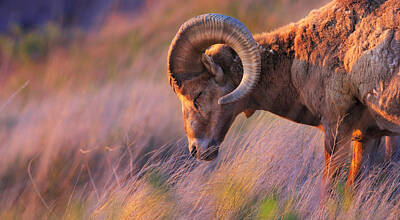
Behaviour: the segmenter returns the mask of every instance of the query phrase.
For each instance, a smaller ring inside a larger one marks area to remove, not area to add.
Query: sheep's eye
[[[198,110],[199,109],[199,105],[197,99],[201,96],[202,92],[201,92],[194,98],[193,103],[194,107]]]

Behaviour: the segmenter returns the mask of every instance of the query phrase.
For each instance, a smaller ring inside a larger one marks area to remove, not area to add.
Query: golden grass
[[[265,31],[301,17],[321,3],[313,0],[295,1],[267,1],[257,0],[235,1],[197,1],[170,0],[154,3],[149,1],[148,8],[134,18],[113,14],[101,30],[91,33],[64,33],[55,27],[29,33],[18,32],[19,42],[26,42],[22,48],[14,38],[5,35],[0,38],[0,139],[2,144],[0,148],[0,219],[223,219],[332,219],[336,218],[373,219],[396,219],[400,214],[398,188],[400,178],[397,164],[383,172],[378,169],[371,172],[361,184],[356,195],[348,199],[337,190],[337,196],[324,200],[320,193],[320,183],[323,160],[322,151],[322,134],[316,129],[291,123],[266,113],[256,113],[249,121],[239,116],[221,147],[221,153],[217,160],[209,163],[196,161],[188,155],[179,103],[166,81],[166,56],[169,44],[180,24],[192,16],[207,12],[218,12],[238,17],[254,32]],[[27,49],[32,44],[39,47],[32,51]]]

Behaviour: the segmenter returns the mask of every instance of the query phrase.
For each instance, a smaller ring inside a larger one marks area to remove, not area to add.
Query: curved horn
[[[239,85],[235,90],[219,99],[217,103],[222,104],[232,103],[249,94],[258,81],[261,67],[261,59],[257,44],[249,30],[238,20],[228,16],[216,14],[205,14],[193,18],[185,22],[180,28],[172,42],[169,50],[168,59],[168,72],[170,76],[174,78],[185,75],[199,74],[203,72],[204,68],[201,62],[201,54],[210,46],[214,44],[222,43],[227,45],[234,49],[241,59],[243,66],[243,76]]]

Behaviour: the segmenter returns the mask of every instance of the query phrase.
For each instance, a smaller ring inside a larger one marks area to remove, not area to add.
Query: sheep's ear
[[[203,53],[202,56],[201,60],[203,64],[208,71],[209,72],[215,76],[215,79],[218,84],[223,84],[224,82],[224,74],[222,68],[217,64],[213,61],[212,57],[208,56],[208,55]]]
[[[252,116],[256,110],[252,109],[247,109],[242,112],[245,114],[246,118],[248,118]]]

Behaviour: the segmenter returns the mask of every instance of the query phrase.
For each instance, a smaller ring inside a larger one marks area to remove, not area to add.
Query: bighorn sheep
[[[295,122],[318,127],[325,133],[325,159],[324,176],[331,179],[343,164],[339,161],[341,149],[347,148],[353,140],[353,158],[348,183],[353,183],[364,161],[374,155],[367,148],[377,139],[383,136],[400,135],[400,74],[399,70],[400,46],[400,0],[335,0],[318,10],[313,11],[305,18],[296,23],[288,25],[270,33],[264,33],[253,36],[241,22],[231,17],[215,14],[206,14],[190,19],[181,26],[171,44],[168,56],[168,72],[170,83],[182,104],[185,130],[189,141],[189,151],[199,159],[210,160],[216,158],[219,146],[236,116],[243,111],[248,118],[255,110],[265,110]]]

